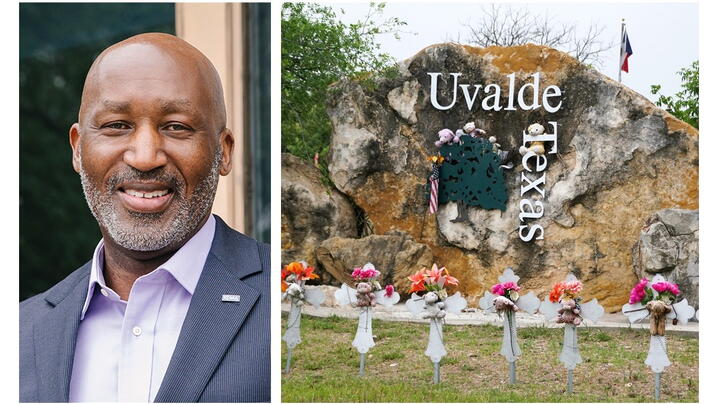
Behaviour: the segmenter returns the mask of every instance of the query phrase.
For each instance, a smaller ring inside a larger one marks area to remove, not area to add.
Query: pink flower
[[[491,293],[498,296],[503,296],[505,291],[503,285],[501,284],[494,284],[491,289]]]
[[[362,269],[361,267],[355,267],[351,275],[353,279],[354,278],[359,278],[361,277]]]
[[[503,288],[507,290],[511,290],[520,291],[520,287],[516,284],[513,282],[507,282],[503,284]]]
[[[658,282],[654,284],[653,283],[652,288],[655,290],[660,293],[668,292],[676,296],[681,293],[677,285],[672,283],[666,282]]]
[[[505,283],[493,285],[491,289],[491,293],[500,296],[505,296],[506,293],[511,290],[520,291],[520,287],[513,282],[505,282]]]
[[[385,293],[386,297],[390,297],[392,296],[394,292],[394,288],[393,285],[386,285],[385,289]]]
[[[581,282],[579,281],[575,281],[573,282],[566,282],[564,285],[564,293],[569,295],[573,297],[576,297],[581,291],[583,286]]]
[[[379,275],[379,271],[376,270],[371,268],[367,268],[361,272],[361,277],[364,279],[369,279],[377,277]]]
[[[634,304],[639,302],[643,300],[646,295],[646,288],[649,282],[647,278],[642,278],[634,287],[630,293],[629,304]]]
[[[427,283],[435,284],[439,283],[440,279],[441,279],[444,268],[439,269],[437,265],[433,263],[432,269],[427,273],[428,281]]]
[[[372,268],[364,268],[358,267],[353,270],[351,275],[353,279],[362,280],[367,280],[378,277],[380,274],[380,272]]]

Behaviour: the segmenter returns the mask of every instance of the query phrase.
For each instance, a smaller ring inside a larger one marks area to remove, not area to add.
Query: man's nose
[[[139,126],[130,138],[130,143],[124,154],[124,159],[125,163],[141,171],[148,171],[166,165],[167,161],[167,157],[163,149],[164,139],[157,129],[150,125],[143,124]]]

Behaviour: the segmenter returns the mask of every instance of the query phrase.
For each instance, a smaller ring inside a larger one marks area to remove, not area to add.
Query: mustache
[[[132,167],[127,166],[109,177],[106,182],[106,190],[111,191],[117,189],[119,185],[123,183],[136,181],[141,182],[156,182],[168,185],[170,188],[180,191],[184,191],[185,184],[180,176],[170,172],[164,167],[160,167],[147,171],[142,171]]]

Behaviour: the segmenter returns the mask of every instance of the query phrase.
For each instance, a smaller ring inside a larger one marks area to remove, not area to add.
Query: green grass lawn
[[[358,320],[335,317],[323,318],[302,315],[302,343],[294,349],[291,373],[282,375],[282,402],[516,402],[599,401],[630,402],[653,401],[653,374],[644,363],[649,341],[649,331],[625,329],[605,331],[583,327],[579,328],[579,344],[584,362],[574,370],[574,394],[566,394],[566,370],[558,360],[563,336],[562,328],[527,327],[519,330],[519,343],[523,353],[517,364],[517,385],[508,385],[508,364],[499,353],[503,329],[495,326],[444,326],[444,340],[448,353],[441,362],[441,384],[432,385],[432,364],[424,354],[428,336],[429,324],[422,324],[374,320],[375,347],[368,352],[365,377],[358,377],[359,355],[351,346]],[[663,373],[661,401],[692,402],[698,401],[698,338],[671,336],[667,338],[671,366]],[[286,345],[282,343],[282,361],[286,360]],[[286,313],[282,324],[286,326]]]

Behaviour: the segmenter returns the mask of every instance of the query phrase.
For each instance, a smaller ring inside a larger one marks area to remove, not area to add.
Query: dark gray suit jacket
[[[229,228],[220,218],[216,216],[216,230],[211,249],[194,293],[172,357],[156,398],[155,402],[223,402],[270,401],[270,248]],[[87,293],[91,263],[88,262],[49,290],[20,303],[20,402],[67,402],[77,333],[82,307]],[[240,302],[221,302],[222,294],[240,294]]]

